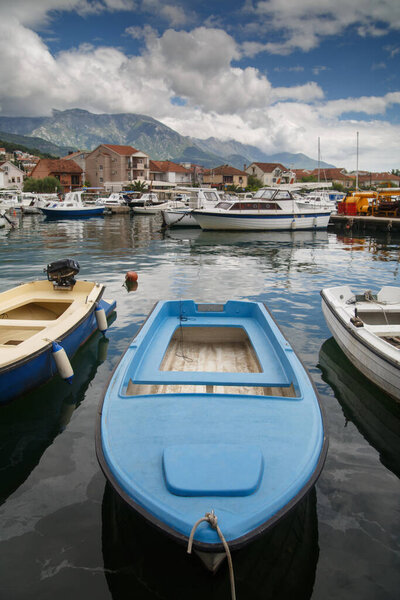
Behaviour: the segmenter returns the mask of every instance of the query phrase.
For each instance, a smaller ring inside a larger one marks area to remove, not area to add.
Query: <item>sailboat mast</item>
[[[320,183],[320,137],[318,137],[318,183]]]
[[[356,165],[356,191],[358,191],[358,172],[359,168],[358,164],[359,152],[359,133],[357,130],[357,146]]]

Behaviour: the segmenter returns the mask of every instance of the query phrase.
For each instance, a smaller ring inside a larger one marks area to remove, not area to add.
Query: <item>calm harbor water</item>
[[[319,293],[322,287],[347,283],[359,291],[379,289],[383,285],[400,285],[400,237],[345,237],[334,232],[209,233],[198,230],[163,231],[159,217],[119,215],[80,221],[50,222],[39,216],[21,217],[19,229],[0,233],[0,292],[25,281],[41,277],[46,263],[69,256],[80,261],[80,277],[106,284],[105,297],[117,300],[117,313],[104,340],[98,333],[74,356],[74,384],[70,387],[58,379],[0,409],[0,599],[9,600],[32,598],[59,599],[229,598],[229,582],[225,567],[214,578],[204,571],[196,557],[186,556],[184,549],[174,547],[128,513],[108,486],[95,458],[94,431],[98,403],[115,364],[157,299],[191,298],[205,302],[247,299],[265,302],[309,371],[322,399],[330,441],[326,464],[314,491],[299,505],[298,510],[249,551],[234,557],[238,600],[290,598],[384,600],[398,598],[400,586],[400,407],[355,372],[333,341],[322,316]],[[137,290],[129,292],[123,285],[126,271],[135,270],[140,275]]]

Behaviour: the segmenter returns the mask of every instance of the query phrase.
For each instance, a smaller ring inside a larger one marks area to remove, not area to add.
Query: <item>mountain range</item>
[[[62,157],[72,150],[92,150],[102,143],[130,145],[146,153],[154,160],[170,160],[174,162],[190,162],[210,168],[226,163],[241,169],[252,162],[271,162],[282,163],[285,167],[311,169],[318,167],[318,161],[303,154],[280,153],[268,155],[255,146],[243,144],[234,140],[223,141],[215,138],[201,139],[182,135],[150,116],[130,113],[118,114],[94,114],[82,109],[71,109],[63,111],[54,110],[51,117],[0,117],[0,139],[21,144]],[[321,161],[319,166],[328,168],[334,166]]]

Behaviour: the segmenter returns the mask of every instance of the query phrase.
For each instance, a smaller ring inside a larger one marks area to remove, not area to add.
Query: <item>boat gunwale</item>
[[[26,363],[46,352],[52,347],[52,340],[40,348],[24,357],[18,360],[3,366],[0,365],[0,375],[2,376],[13,370],[22,366]],[[103,284],[99,284],[100,289],[99,293],[91,304],[88,311],[87,310],[80,320],[75,323],[67,330],[57,337],[56,341],[60,342],[70,335],[89,318],[91,314],[96,308],[96,304],[100,301],[105,290],[105,286]],[[86,340],[83,340],[81,344],[82,345]],[[54,324],[54,321],[50,322]]]
[[[155,516],[135,500],[122,488],[113,474],[104,456],[101,431],[102,427],[102,416],[105,397],[112,379],[130,346],[139,334],[153,313],[159,302],[156,302],[124,352],[123,352],[111,373],[105,385],[98,405],[95,429],[95,449],[98,462],[106,479],[106,484],[109,483],[124,502],[151,526],[159,530],[167,536],[183,546],[188,546],[189,537],[184,535]],[[318,460],[312,473],[304,485],[290,501],[267,520],[246,534],[228,542],[230,550],[236,551],[262,536],[266,531],[274,526],[294,509],[301,499],[307,495],[315,484],[321,474],[326,458],[329,444],[326,423],[325,412],[314,382],[296,351],[292,347],[292,351],[301,365],[312,387],[320,411],[322,430],[322,443]],[[193,546],[196,550],[208,553],[226,552],[223,542],[212,543],[203,542],[193,539]],[[280,327],[272,315],[265,302],[261,302],[263,306],[282,336],[286,339]]]
[[[338,314],[334,307],[325,294],[325,288],[320,293],[320,294],[326,306],[332,314],[336,321],[358,342],[362,345],[370,352],[385,362],[398,369],[400,365],[400,361],[397,361],[378,349],[372,346],[372,344],[365,339],[358,335],[358,333],[342,316]],[[383,341],[385,341],[368,328],[367,332]],[[395,349],[393,345],[391,349]],[[336,337],[332,334],[334,338]]]

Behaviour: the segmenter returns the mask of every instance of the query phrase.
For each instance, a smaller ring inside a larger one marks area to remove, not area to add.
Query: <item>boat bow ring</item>
[[[253,494],[258,488],[262,479],[264,463],[261,451],[257,446],[244,444],[233,445],[225,444],[183,444],[169,446],[164,449],[163,456],[163,466],[166,486],[171,493],[180,496],[247,496]]]

